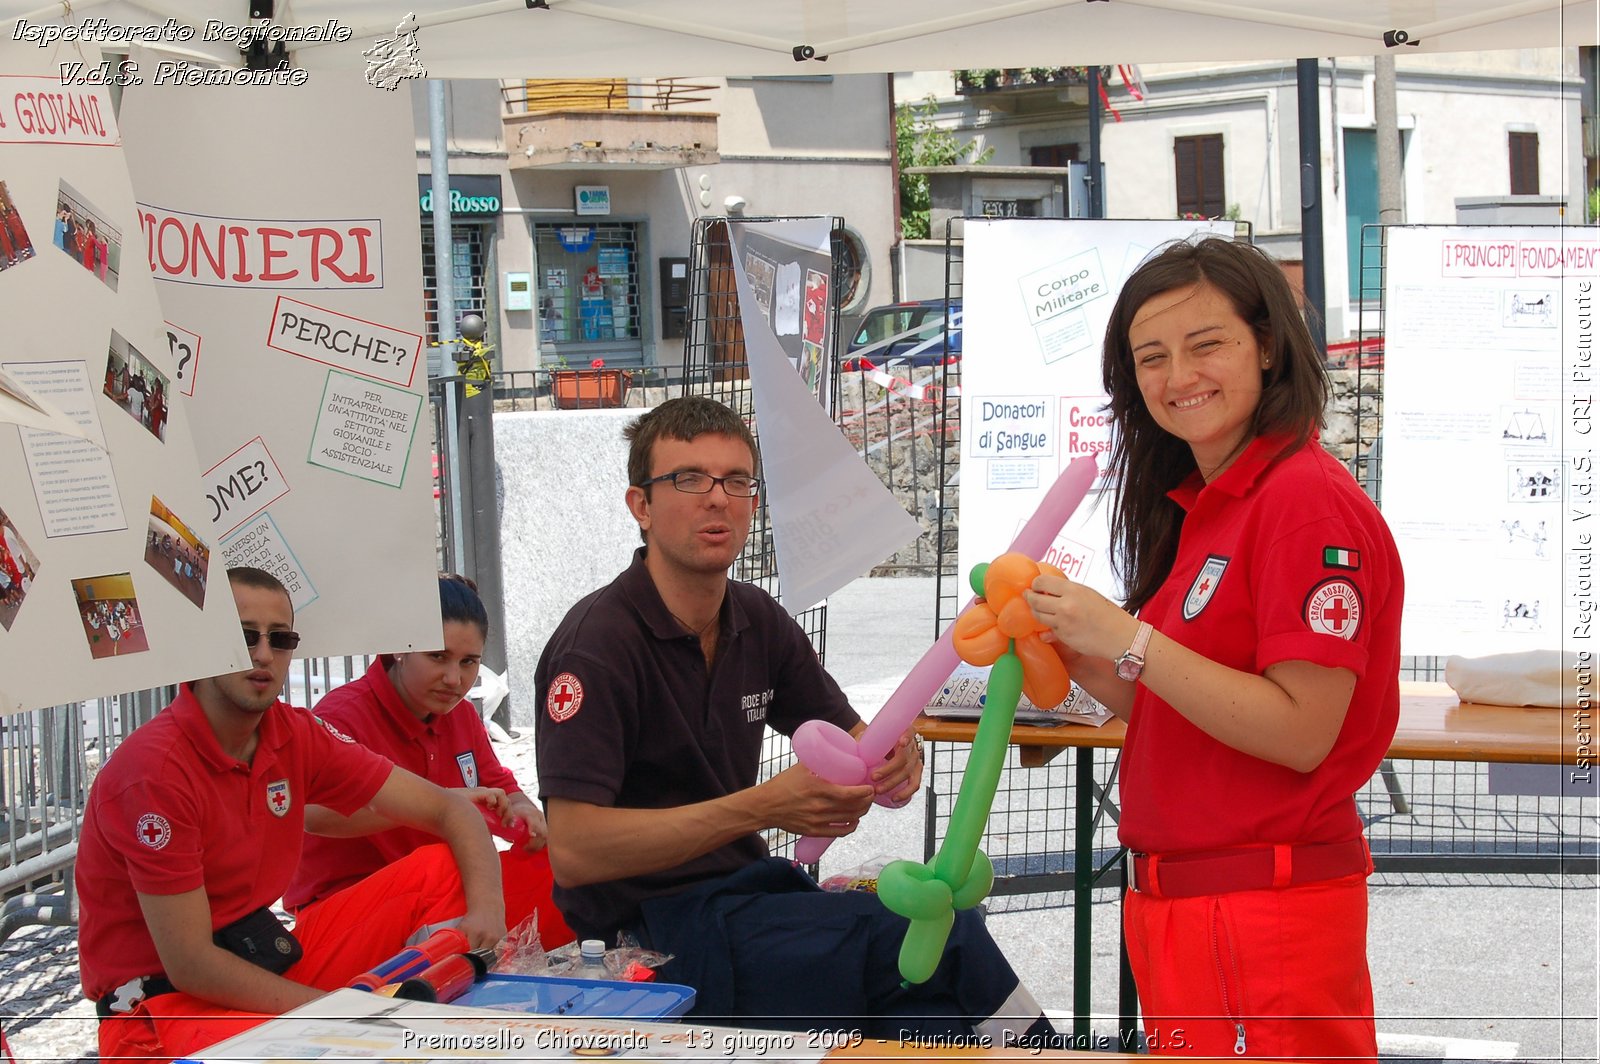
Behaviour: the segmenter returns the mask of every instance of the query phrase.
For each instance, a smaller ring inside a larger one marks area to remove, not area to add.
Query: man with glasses
[[[172,705],[129,735],[98,774],[90,791],[76,862],[81,980],[85,996],[97,1003],[100,1057],[181,1058],[340,986],[444,923],[458,926],[474,949],[493,946],[505,932],[498,859],[482,818],[471,803],[395,766],[310,715],[279,700],[298,637],[289,594],[273,576],[257,568],[227,571],[252,668],[184,684]],[[302,912],[291,933],[272,912],[298,861],[303,830],[352,835],[398,824],[428,830],[449,845],[428,846]]]
[[[769,594],[727,576],[747,537],[759,489],[754,438],[740,417],[710,398],[686,397],[666,402],[629,425],[627,505],[645,540],[629,569],[573,607],[545,647],[535,679],[544,700],[536,719],[539,784],[547,809],[555,901],[578,936],[614,941],[619,931],[635,933],[645,946],[675,955],[661,977],[696,988],[695,1017],[787,1029],[854,1029],[872,1037],[987,1037],[994,1043],[1051,1030],[973,911],[958,914],[945,961],[927,984],[903,988],[895,963],[907,924],[868,893],[826,893],[789,862],[770,857],[759,832],[774,828],[798,835],[837,837],[852,833],[879,793],[902,805],[921,783],[921,754],[908,732],[866,786],[836,787],[797,764],[758,783],[764,727],[790,734],[807,719],[822,719],[858,735],[865,726],[821,664],[804,632]]]

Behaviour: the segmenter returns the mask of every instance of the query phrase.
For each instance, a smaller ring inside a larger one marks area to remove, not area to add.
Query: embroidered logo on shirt
[[[1230,558],[1211,554],[1206,560],[1190,589],[1183,603],[1182,615],[1185,621],[1193,621],[1205,609],[1215,592],[1229,563]]]
[[[1358,551],[1346,548],[1331,546],[1325,546],[1323,550],[1323,563],[1325,567],[1355,571],[1360,569],[1360,555]]]
[[[767,708],[774,699],[775,695],[775,689],[768,689],[764,692],[748,694],[741,697],[741,709],[745,711],[747,722],[752,723],[764,722],[767,715]]]
[[[354,739],[345,734],[323,718],[314,715],[314,719],[324,727],[328,732],[341,741],[348,744],[354,744]]]
[[[552,721],[559,723],[571,718],[580,710],[583,697],[583,688],[580,680],[571,672],[563,672],[552,681],[548,689],[546,705],[547,713]]]
[[[457,755],[456,759],[465,786],[470,788],[478,786],[478,774],[473,752],[468,751]]]
[[[281,818],[287,814],[291,806],[290,784],[286,778],[269,784],[266,789],[267,808],[276,816]]]
[[[168,820],[159,814],[147,813],[139,818],[136,827],[136,836],[139,841],[153,849],[159,850],[165,847],[171,838],[171,829]]]
[[[1353,640],[1359,629],[1363,612],[1359,592],[1351,582],[1343,578],[1330,578],[1317,585],[1307,597],[1304,609],[1305,622],[1312,631],[1349,640]]]

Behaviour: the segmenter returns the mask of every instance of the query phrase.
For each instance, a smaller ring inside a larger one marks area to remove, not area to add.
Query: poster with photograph
[[[6,344],[0,355],[0,454],[0,660],[33,666],[0,668],[0,712],[13,712],[158,686],[249,667],[231,595],[208,593],[207,585],[173,570],[177,547],[160,579],[151,568],[149,546],[156,499],[167,528],[195,530],[206,510],[188,417],[170,401],[177,372],[161,327],[162,315],[149,271],[122,249],[138,218],[111,94],[104,86],[63,86],[51,52],[8,38],[0,42],[0,72],[7,80],[0,101],[0,317],[6,324]],[[182,559],[200,572],[204,565],[186,544]],[[51,100],[51,122],[40,121],[36,106]],[[80,45],[84,62],[99,62],[90,46]]]
[[[831,252],[829,219],[802,219],[791,222],[748,222],[731,226],[738,249],[735,256],[742,266],[756,309],[786,357],[818,401],[831,410],[830,329],[836,309],[830,301]],[[798,238],[800,225],[815,232]]]
[[[1109,561],[1109,499],[1100,501],[1108,484],[1105,463],[1113,442],[1101,382],[1101,349],[1107,321],[1123,281],[1151,251],[1168,242],[1201,234],[1233,238],[1233,222],[968,219],[965,223],[961,421],[962,471],[959,570],[962,576],[1005,551],[1063,469],[1076,459],[1092,454],[1102,470],[1095,487],[1042,559],[1110,596],[1117,593]]]
[[[1570,647],[1591,639],[1595,479],[1592,434],[1596,294],[1600,289],[1600,235],[1587,228],[1408,226],[1387,229],[1381,508],[1400,549],[1406,582],[1401,652],[1408,655],[1479,655]]]
[[[126,150],[139,203],[137,227],[182,374],[161,384],[167,396],[176,388],[188,410],[203,474],[204,508],[176,516],[222,564],[250,563],[274,573],[292,589],[303,656],[434,648],[441,640],[427,402],[427,355],[411,110],[405,94],[376,91],[354,72],[316,74],[305,84],[252,95],[250,122],[239,122],[236,96],[199,87],[130,85],[122,103]],[[207,151],[192,151],[192,129],[208,129]],[[338,180],[330,180],[329,159],[339,159]]]

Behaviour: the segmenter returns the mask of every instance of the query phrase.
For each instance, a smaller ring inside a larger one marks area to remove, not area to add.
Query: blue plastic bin
[[[668,1019],[682,1016],[693,1006],[696,991],[686,986],[666,983],[609,981],[551,977],[491,974],[451,1003],[535,1014],[627,1019]]]

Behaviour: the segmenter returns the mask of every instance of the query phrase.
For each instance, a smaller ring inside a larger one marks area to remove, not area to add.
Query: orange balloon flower
[[[958,617],[953,634],[953,646],[962,660],[977,666],[991,666],[1013,643],[1023,669],[1023,693],[1036,706],[1047,709],[1061,703],[1070,691],[1070,675],[1057,653],[1039,637],[1048,628],[1035,618],[1021,595],[1041,573],[1063,577],[1061,570],[1018,553],[1006,553],[993,561],[984,572],[983,595]]]

